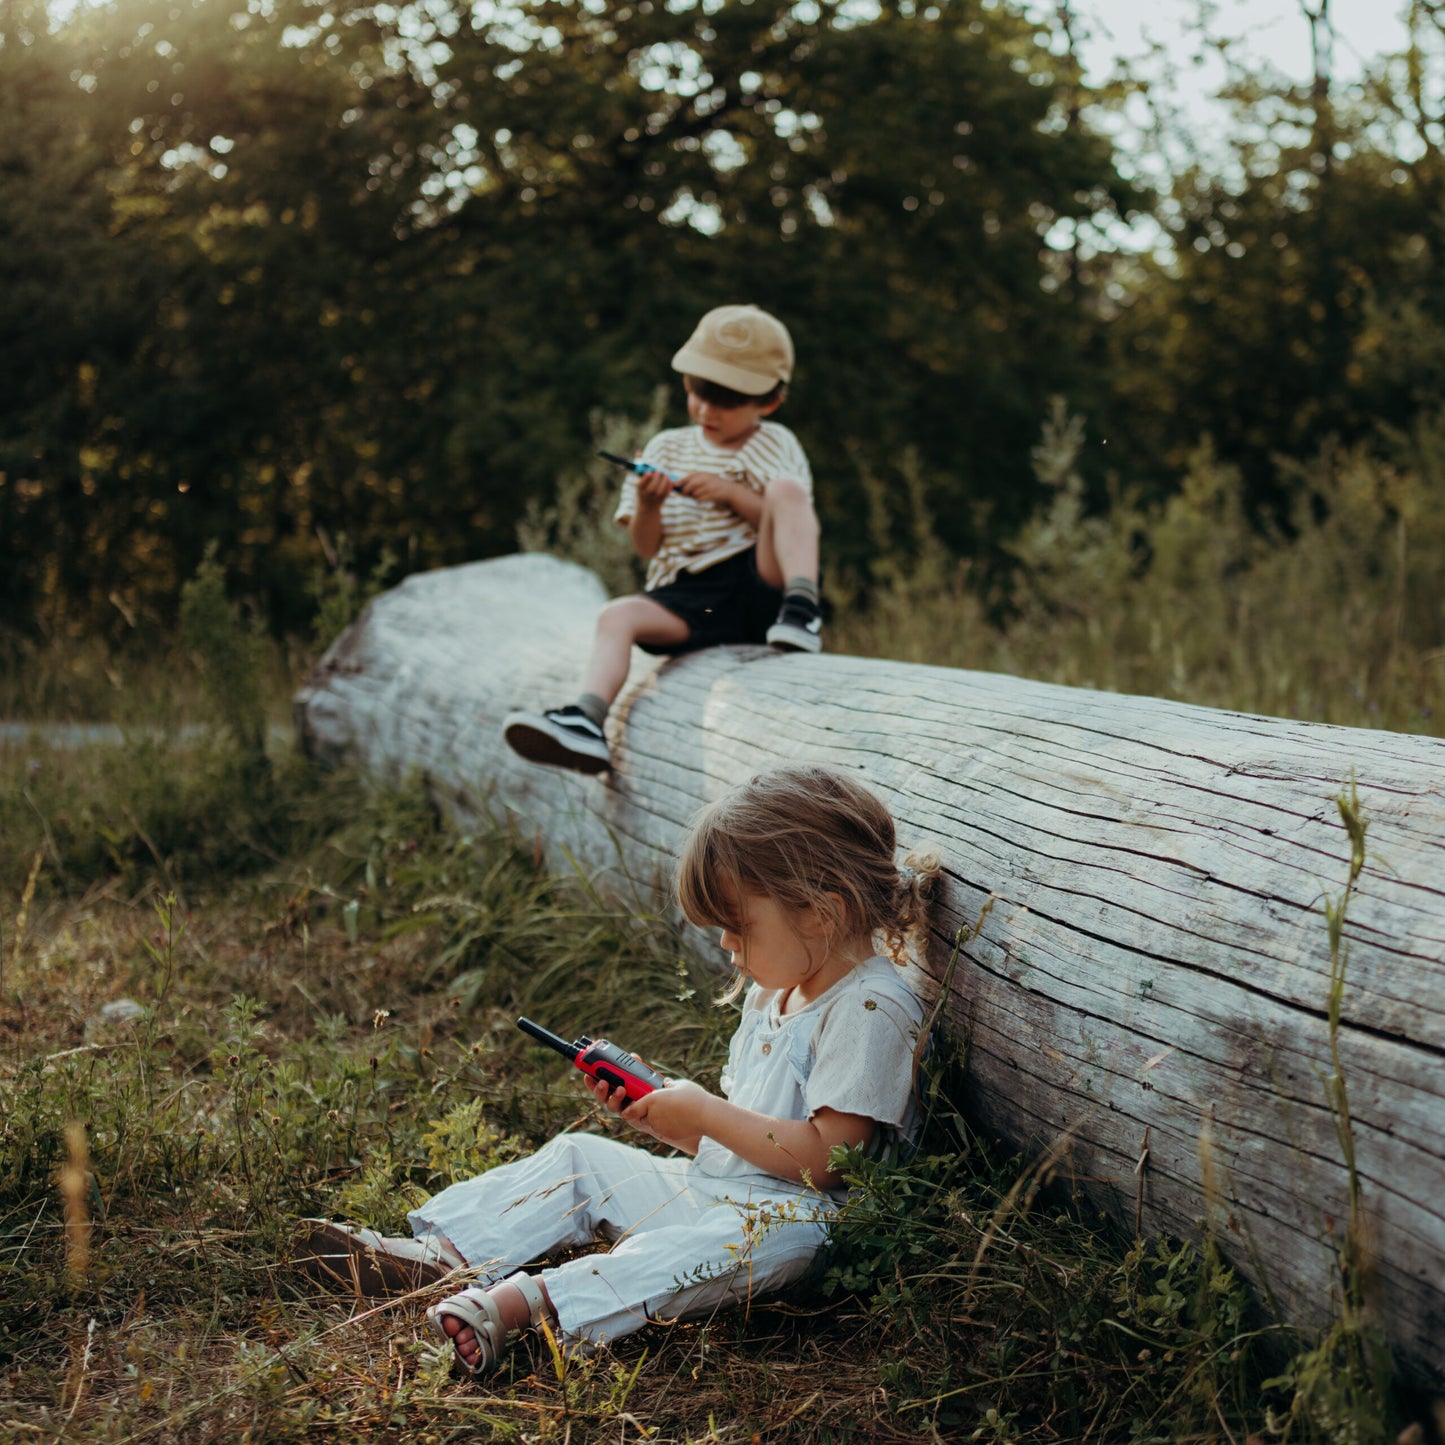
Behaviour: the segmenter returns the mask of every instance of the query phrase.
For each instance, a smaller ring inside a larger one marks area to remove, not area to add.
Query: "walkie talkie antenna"
[[[519,1017],[517,1021],[518,1027],[539,1042],[551,1048],[571,1061],[576,1057],[577,1047],[569,1043],[560,1036],[524,1017]]]

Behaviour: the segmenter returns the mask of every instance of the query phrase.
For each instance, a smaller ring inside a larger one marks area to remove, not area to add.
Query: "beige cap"
[[[715,383],[750,396],[761,396],[792,377],[794,350],[788,331],[779,320],[754,305],[725,305],[706,312],[689,340],[672,359],[673,370]]]

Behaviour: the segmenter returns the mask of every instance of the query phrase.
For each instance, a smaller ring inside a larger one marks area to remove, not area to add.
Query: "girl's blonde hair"
[[[875,795],[849,775],[810,765],[793,765],[758,775],[703,809],[694,820],[680,859],[677,881],[678,902],[692,924],[741,930],[740,893],[765,895],[787,908],[800,911],[821,903],[832,892],[843,899],[844,916],[837,923],[847,931],[881,935],[885,949],[896,962],[903,963],[911,940],[926,928],[928,903],[940,868],[937,854],[909,854],[901,868],[895,861],[895,826],[890,813]]]

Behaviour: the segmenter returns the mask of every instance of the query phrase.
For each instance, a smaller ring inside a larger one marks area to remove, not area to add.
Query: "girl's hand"
[[[695,1125],[707,1103],[716,1097],[690,1081],[670,1080],[665,1088],[655,1090],[636,1102],[630,1101],[624,1089],[609,1087],[605,1082],[583,1079],[583,1086],[591,1093],[598,1107],[619,1115],[626,1122],[638,1130],[687,1153],[695,1153],[703,1132],[700,1125]]]
[[[717,1097],[699,1085],[687,1080],[670,1080],[665,1088],[655,1090],[623,1107],[622,1118],[641,1131],[693,1153],[705,1131],[705,1120],[711,1106],[718,1101]]]
[[[618,1115],[645,1132],[654,1132],[642,1126],[636,1118],[626,1112],[632,1102],[622,1086],[611,1086],[605,1082],[584,1075],[581,1081],[582,1085],[593,1097],[599,1108]],[[682,1081],[670,1081],[669,1087],[678,1087]],[[695,1088],[699,1087],[690,1084],[686,1087]]]
[[[620,1115],[630,1102],[625,1089],[608,1085],[605,1081],[593,1079],[584,1075],[581,1081],[584,1088],[591,1093],[598,1107]]]

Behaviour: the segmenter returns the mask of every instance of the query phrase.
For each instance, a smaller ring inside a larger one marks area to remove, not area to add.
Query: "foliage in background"
[[[1194,454],[1178,492],[1157,502],[1116,488],[1104,509],[1091,508],[1079,458],[1089,442],[1085,423],[1056,398],[1031,459],[1046,502],[1011,542],[1008,576],[954,558],[939,538],[916,453],[902,456],[896,486],[864,473],[871,558],[866,570],[825,574],[825,594],[833,609],[826,642],[831,650],[928,664],[1003,672],[1068,684],[1277,716],[1427,734],[1445,734],[1445,413],[1422,415],[1408,432],[1387,438],[1387,454],[1332,444],[1291,469],[1292,510],[1279,526],[1263,528],[1249,514],[1246,481],[1207,446]],[[617,481],[603,470],[560,483],[556,500],[521,532],[521,542],[597,569],[614,592],[636,584],[624,535],[609,522]]]
[[[1116,278],[1119,313],[1102,340],[1113,388],[1096,411],[1070,397],[1071,409],[1088,415],[1094,440],[1085,470],[1095,482],[1105,461],[1133,485],[1177,477],[1205,439],[1223,462],[1239,470],[1249,514],[1282,520],[1298,497],[1278,459],[1305,462],[1332,439],[1348,448],[1378,443],[1387,429],[1406,430],[1438,407],[1445,367],[1445,309],[1439,271],[1445,248],[1445,129],[1445,12],[1436,0],[1390,4],[1404,37],[1399,53],[1378,59],[1358,82],[1338,79],[1329,7],[1300,5],[1286,25],[1311,44],[1313,74],[1296,82],[1242,59],[1239,43],[1211,35],[1203,46],[1226,73],[1219,97],[1227,121],[1220,132],[1169,110],[1177,88],[1168,74],[1135,75],[1155,114],[1169,175],[1155,213],[1169,240],[1168,254],[1137,258]],[[1202,41],[1210,24],[1204,17],[1195,23]]]
[[[661,426],[667,405],[667,389],[660,387],[655,391],[651,413],[639,424],[624,417],[594,413],[592,420],[592,452],[581,471],[564,474],[550,497],[530,497],[516,533],[519,550],[545,552],[581,563],[597,574],[611,597],[641,590],[644,570],[632,547],[629,532],[613,520],[625,472],[596,454],[600,448],[625,457],[637,455]]]
[[[1265,536],[1291,537],[1333,494],[1315,473],[1329,447],[1363,465],[1428,471],[1399,459],[1436,426],[1445,337],[1441,284],[1445,19],[1436,3],[1408,6],[1405,51],[1351,87],[1320,71],[1302,87],[1231,65],[1235,125],[1212,152],[1167,113],[1168,76],[1083,85],[1066,7],[1038,26],[980,0],[858,13],[846,4],[593,8],[532,0],[504,16],[451,5],[333,8],[317,0],[159,8],[150,0],[78,7],[55,19],[36,0],[0,0],[0,333],[0,604],[15,640],[101,630],[113,641],[174,619],[181,588],[212,542],[235,587],[279,635],[328,637],[382,577],[487,554],[547,531],[557,477],[582,475],[596,413],[641,427],[673,348],[705,304],[743,295],[780,309],[797,332],[801,369],[785,413],[817,462],[828,573],[867,601],[877,559],[908,548],[910,519],[926,515],[944,575],[963,563],[991,618],[1033,582],[1013,575],[1049,500],[1028,461],[1054,395],[1083,422],[1078,519],[1088,523],[1116,497],[1137,511],[1198,487],[1202,456],[1231,475],[1242,515]],[[1173,169],[1152,213],[1170,243],[1155,256],[1118,248],[1118,219],[1147,205],[1109,109],[1129,94],[1155,107]],[[626,570],[615,550],[598,553],[613,586]],[[916,497],[923,508],[876,507],[879,494]]]
[[[337,537],[334,544],[324,530],[318,530],[324,565],[318,562],[313,571],[310,592],[316,608],[311,627],[312,650],[318,656],[358,617],[367,603],[385,588],[396,568],[398,559],[390,549],[383,549],[380,557],[365,576],[360,575],[353,543],[345,533]]]
[[[939,546],[920,490],[878,502],[904,520],[904,543],[875,523],[878,546],[870,587],[837,589],[842,604],[828,635],[830,647],[924,663],[1007,672],[1072,685],[1148,695],[1271,715],[1432,734],[1445,733],[1445,421],[1433,414],[1390,442],[1389,457],[1332,445],[1291,469],[1294,504],[1284,526],[1263,532],[1248,514],[1246,485],[1239,471],[1206,447],[1192,457],[1180,491],[1160,503],[1117,491],[1106,509],[1092,511],[1078,464],[1086,429],[1058,403],[1035,451],[1035,467],[1050,500],[1010,544],[1016,564],[1005,596]]]
[[[7,276],[0,311],[0,608],[30,626],[113,625],[112,593],[135,614],[167,619],[208,543],[279,633],[304,632],[316,533],[350,536],[362,575],[391,547],[407,571],[509,549],[525,508],[584,456],[593,409],[640,418],[698,313],[726,298],[770,304],[793,326],[802,363],[787,413],[831,483],[824,495],[835,545],[849,553],[859,458],[882,470],[910,443],[925,457],[951,546],[973,544],[973,513],[941,505],[965,491],[986,496],[1001,528],[1025,517],[1032,492],[1026,453],[1046,396],[1096,385],[1080,354],[1088,288],[1059,289],[1053,229],[1138,205],[1095,127],[1064,115],[1077,69],[1012,10],[973,0],[863,14],[847,3],[597,7],[536,0],[501,12],[458,5],[339,7],[313,0],[168,6],[121,0],[52,18],[38,0],[2,0],[0,17],[0,269]]]
[[[238,755],[240,767],[250,775],[252,786],[264,789],[270,781],[265,748],[267,719],[264,694],[266,641],[259,619],[245,620],[238,605],[227,596],[224,570],[216,561],[214,544],[207,549],[196,575],[181,588],[181,641],[196,665],[209,707],[205,721],[227,739]]]
[[[135,886],[154,869],[179,895],[263,866],[339,818],[325,809],[313,817],[307,811],[320,796],[300,785],[306,767],[287,743],[273,760],[277,716],[286,716],[292,673],[259,622],[228,596],[224,571],[209,554],[182,591],[182,636],[167,646],[151,635],[157,655],[143,662],[131,653],[104,661],[86,644],[59,644],[40,651],[17,645],[3,683],[19,716],[38,720],[33,732],[0,743],[0,887],[8,887],[38,859],[41,893],[80,889],[107,882]]]

